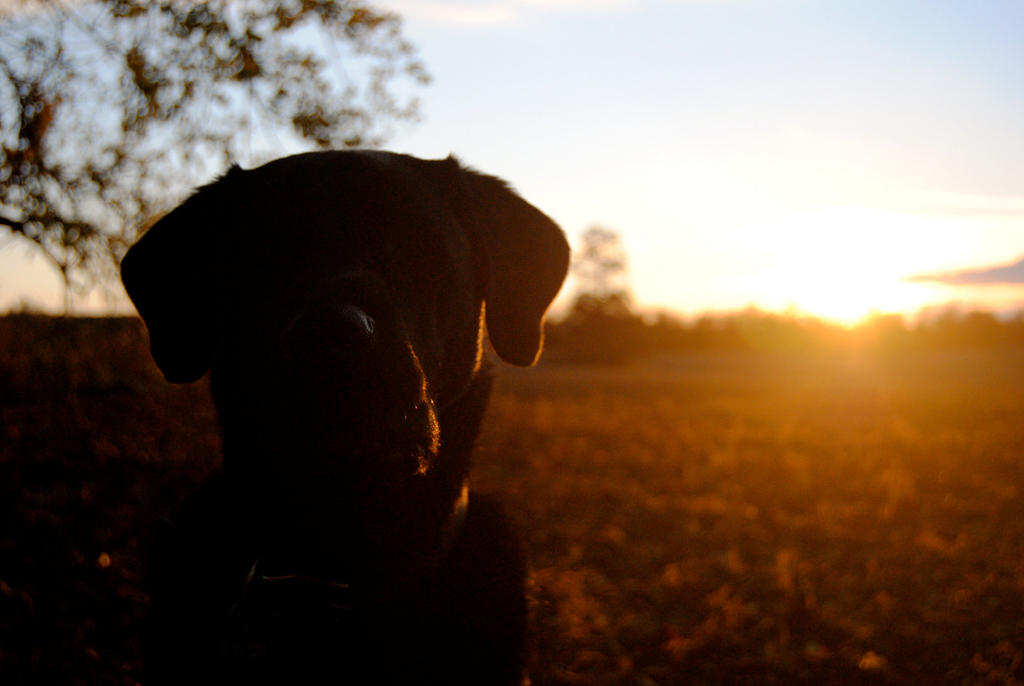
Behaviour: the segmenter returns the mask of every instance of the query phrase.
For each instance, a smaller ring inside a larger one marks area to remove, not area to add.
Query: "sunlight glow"
[[[942,246],[942,227],[931,218],[852,208],[825,208],[793,215],[761,229],[763,256],[760,267],[744,279],[751,291],[759,293],[757,305],[770,310],[788,310],[815,316],[848,326],[854,325],[873,313],[909,313],[944,299],[947,288],[937,284],[906,281],[918,265],[941,261],[948,252],[948,244]]]

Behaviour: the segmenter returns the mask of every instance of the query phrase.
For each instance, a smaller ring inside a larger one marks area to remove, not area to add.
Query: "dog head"
[[[482,335],[485,327],[497,356],[515,365],[532,365],[542,348],[542,317],[565,279],[569,249],[558,226],[497,179],[464,168],[454,159],[431,161],[378,151],[315,152],[284,158],[252,170],[233,169],[157,222],[129,251],[121,264],[124,286],[148,327],[152,356],[169,381],[190,383],[211,370],[211,385],[223,427],[226,471],[248,475],[286,508],[301,510],[310,503],[338,501],[339,487],[358,508],[432,469],[445,435],[437,420],[471,385],[480,366]]]

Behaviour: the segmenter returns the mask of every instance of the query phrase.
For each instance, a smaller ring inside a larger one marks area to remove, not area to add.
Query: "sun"
[[[918,284],[909,284],[898,278],[879,277],[875,279],[854,281],[858,275],[832,274],[819,274],[813,289],[792,298],[791,306],[797,310],[848,327],[854,326],[873,315],[881,313],[909,313],[920,309],[932,300],[926,288]]]
[[[916,261],[922,257],[918,218],[882,212],[844,208],[829,208],[791,216],[770,229],[773,238],[767,245],[759,273],[750,275],[759,293],[760,306],[773,310],[794,310],[846,326],[853,326],[874,313],[911,313],[940,298],[938,286],[909,282],[905,278],[917,270]]]

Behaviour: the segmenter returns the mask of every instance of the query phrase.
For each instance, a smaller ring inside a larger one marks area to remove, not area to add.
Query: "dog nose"
[[[341,305],[335,312],[336,319],[335,332],[341,340],[351,345],[358,346],[368,344],[374,339],[375,323],[373,318],[359,308],[352,305]]]
[[[349,304],[309,308],[292,321],[281,334],[281,346],[294,359],[310,358],[318,359],[327,351],[341,352],[362,349],[372,344],[375,336],[375,323],[373,318],[360,308]]]

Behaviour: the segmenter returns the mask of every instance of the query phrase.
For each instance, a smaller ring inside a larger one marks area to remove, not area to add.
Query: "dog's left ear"
[[[560,289],[568,271],[570,250],[565,237],[555,222],[515,193],[502,180],[462,168],[453,157],[444,163],[458,169],[459,176],[457,205],[460,218],[467,226],[475,249],[486,273],[485,309],[487,330],[492,346],[503,361],[528,367],[538,359],[543,343],[543,320],[545,312]]]
[[[230,226],[238,222],[226,215],[235,204],[228,194],[241,170],[233,167],[222,179],[200,190],[152,226],[127,253],[121,263],[121,277],[126,290],[148,328],[151,354],[167,380],[176,383],[188,383],[200,378],[209,369],[221,327],[219,321],[225,310],[228,265],[223,264]]]

